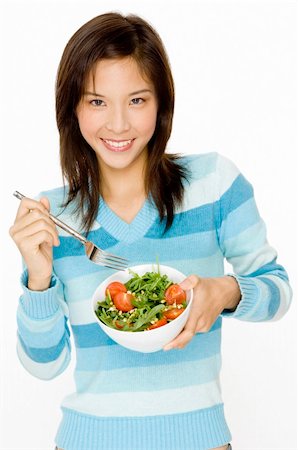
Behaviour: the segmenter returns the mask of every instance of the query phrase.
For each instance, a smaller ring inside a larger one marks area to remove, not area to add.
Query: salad
[[[106,288],[105,293],[105,300],[97,302],[96,316],[106,325],[117,330],[128,331],[140,331],[151,330],[162,326],[173,320],[183,313],[187,305],[185,292],[180,286],[169,279],[167,275],[162,275],[158,272],[147,272],[142,276],[137,274],[130,270],[132,277],[124,284],[118,281],[111,282]]]

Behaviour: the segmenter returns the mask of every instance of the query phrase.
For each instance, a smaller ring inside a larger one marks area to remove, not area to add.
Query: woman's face
[[[98,62],[93,73],[91,73],[87,81],[84,94],[77,108],[77,117],[82,135],[95,152],[101,168],[124,169],[138,162],[144,162],[147,155],[147,145],[155,130],[158,105],[153,85],[142,77],[137,64],[131,57],[120,59],[105,59]]]

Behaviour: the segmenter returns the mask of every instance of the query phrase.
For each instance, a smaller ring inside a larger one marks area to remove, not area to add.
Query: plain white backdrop
[[[1,429],[0,450],[53,450],[55,433],[60,419],[60,403],[63,397],[74,389],[72,374],[75,362],[75,351],[70,368],[57,379],[46,382],[35,379],[22,368],[16,357],[16,324],[15,315],[20,289],[21,259],[7,232],[13,222],[18,202],[11,194],[16,189],[29,196],[61,184],[59,161],[58,136],[55,123],[54,90],[56,71],[64,46],[73,33],[86,21],[99,14],[113,10],[141,15],[158,30],[168,51],[176,84],[176,104],[173,133],[168,147],[169,151],[190,153],[217,151],[232,159],[253,185],[260,212],[267,225],[269,242],[278,250],[279,262],[287,268],[294,290],[293,306],[285,317],[277,322],[255,324],[226,319],[223,325],[223,346],[222,389],[227,419],[233,435],[233,450],[296,450],[296,379],[297,329],[296,290],[296,251],[297,127],[297,27],[296,23],[297,3],[293,1],[267,1],[129,0],[73,1],[2,1],[1,12],[1,261]]]

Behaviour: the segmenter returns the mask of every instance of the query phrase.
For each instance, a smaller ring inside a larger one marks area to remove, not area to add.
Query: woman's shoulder
[[[228,158],[217,151],[212,152],[196,154],[187,154],[180,155],[180,159],[181,163],[188,171],[191,179],[196,180],[203,178],[212,174],[216,176],[231,176],[232,178],[239,174],[239,171],[235,164]]]
[[[182,156],[181,162],[188,172],[188,182],[183,183],[185,187],[184,196],[184,210],[191,209],[206,204],[210,204],[219,200],[225,193],[229,192],[231,188],[236,189],[241,185],[242,177],[236,165],[228,158],[217,152],[208,152],[210,153],[192,154],[186,154]],[[240,179],[240,184],[236,182]]]

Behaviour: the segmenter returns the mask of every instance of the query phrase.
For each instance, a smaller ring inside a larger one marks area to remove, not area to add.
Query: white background
[[[169,151],[190,153],[217,151],[232,159],[252,183],[261,214],[267,224],[269,241],[278,250],[280,263],[286,267],[296,294],[296,234],[295,213],[297,181],[296,138],[297,112],[296,104],[297,50],[296,1],[177,1],[129,0],[73,1],[2,1],[1,46],[1,182],[1,256],[2,260],[1,301],[1,450],[52,450],[54,437],[60,418],[59,406],[62,398],[73,390],[72,374],[74,363],[57,379],[47,382],[35,379],[24,371],[17,359],[15,350],[16,334],[15,313],[20,292],[19,279],[21,264],[18,252],[8,235],[8,228],[13,222],[18,202],[11,194],[17,189],[29,196],[61,184],[54,106],[54,88],[57,66],[66,42],[79,26],[96,15],[113,10],[137,13],[152,23],[161,35],[169,54],[176,84],[177,95],[173,134],[169,146]],[[280,322],[255,324],[226,319],[223,325],[223,356],[222,387],[227,419],[233,435],[233,450],[296,450],[296,296],[288,314]]]

